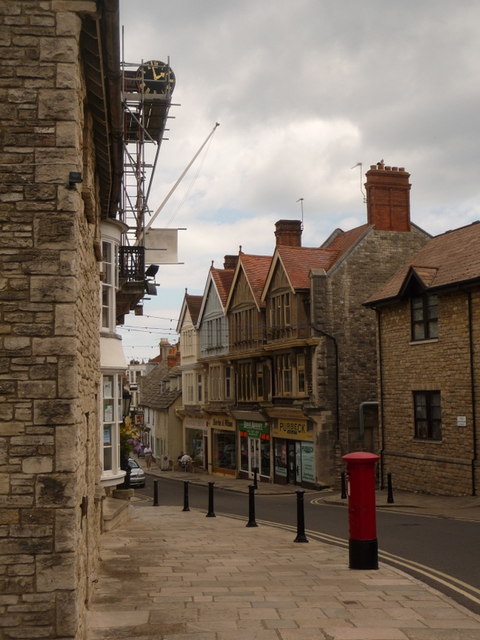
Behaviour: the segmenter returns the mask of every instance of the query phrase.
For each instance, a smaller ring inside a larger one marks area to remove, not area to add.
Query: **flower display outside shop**
[[[132,452],[141,453],[143,447],[141,429],[133,425],[129,417],[126,417],[120,429],[120,447],[121,459],[128,458]]]

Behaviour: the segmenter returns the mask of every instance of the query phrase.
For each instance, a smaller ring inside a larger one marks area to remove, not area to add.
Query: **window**
[[[281,337],[285,334],[285,330],[291,327],[291,297],[289,292],[275,296],[273,296],[270,303],[270,328],[272,337],[276,338]]]
[[[114,473],[119,465],[119,435],[120,423],[122,419],[122,411],[121,407],[122,399],[122,383],[120,374],[104,375],[102,380],[103,428],[103,451],[102,464],[103,472],[107,472]]]
[[[305,379],[305,353],[298,353],[296,359],[296,369],[297,391],[299,394],[303,394],[306,392]]]
[[[432,294],[425,294],[425,295],[413,297],[411,303],[412,340],[424,340],[438,337],[438,299],[436,295]]]
[[[246,363],[240,363],[238,366],[238,399],[241,401],[250,401],[255,399],[253,395],[254,393],[254,382],[255,380],[253,370],[253,365],[250,361]]]
[[[115,290],[118,271],[116,263],[116,245],[110,242],[102,241],[102,260],[103,264],[102,285],[102,328],[112,332],[115,327]]]
[[[441,423],[441,412],[440,391],[416,391],[413,393],[414,403],[415,431],[415,438],[427,440],[441,440],[442,436]]]
[[[264,396],[264,385],[263,370],[263,366],[260,362],[256,366],[256,395],[258,400],[263,400]]]
[[[225,369],[225,399],[231,399],[232,395],[232,370],[230,366],[226,366]]]
[[[202,374],[197,374],[197,401],[202,403],[203,399],[203,378]]]
[[[276,393],[277,396],[291,395],[292,391],[292,381],[291,358],[290,354],[277,355],[275,359],[275,371]]]

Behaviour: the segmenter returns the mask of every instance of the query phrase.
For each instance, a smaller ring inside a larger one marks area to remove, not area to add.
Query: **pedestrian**
[[[144,449],[144,453],[147,465],[147,468],[150,468],[152,463],[152,458],[153,452],[149,444]]]

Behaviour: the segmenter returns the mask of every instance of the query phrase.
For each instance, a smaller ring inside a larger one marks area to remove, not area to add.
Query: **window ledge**
[[[442,445],[444,440],[440,439],[422,438],[413,438],[413,442],[417,443],[428,444]]]
[[[423,344],[427,344],[434,343],[438,342],[438,338],[430,338],[432,339],[414,340],[410,340],[409,344],[413,346],[414,345]]]

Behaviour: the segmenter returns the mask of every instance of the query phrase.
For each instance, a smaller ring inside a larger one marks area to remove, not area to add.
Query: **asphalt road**
[[[394,565],[445,593],[473,611],[480,614],[480,545],[479,541],[480,525],[474,522],[407,514],[377,509],[377,534],[379,549],[379,561]],[[304,497],[305,528],[307,537],[344,547],[348,564],[348,514],[345,506],[325,505],[319,498],[323,494],[307,492]],[[297,499],[295,494],[283,495],[255,495],[255,517],[261,536],[261,524],[266,522],[291,530],[294,539],[297,531]],[[247,522],[249,518],[249,497],[245,494],[215,488],[213,507],[215,514],[238,516]],[[166,479],[159,479],[158,502],[162,505],[179,505],[179,511],[183,511],[184,501],[184,486],[182,482]],[[189,484],[188,503],[190,508],[209,510],[208,487]],[[149,476],[145,489],[137,492],[143,496],[153,498],[153,480]]]

